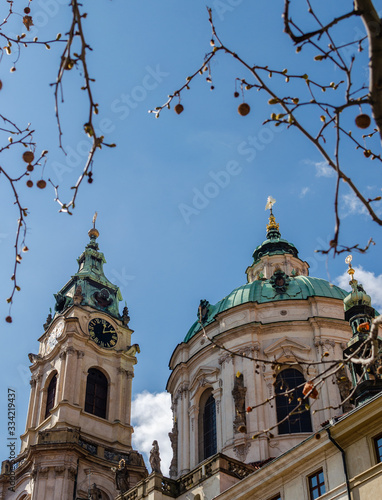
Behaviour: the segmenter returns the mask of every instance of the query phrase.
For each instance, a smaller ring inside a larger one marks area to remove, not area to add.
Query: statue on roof
[[[157,473],[162,474],[160,466],[161,458],[160,459],[159,447],[158,443],[155,439],[152,444],[153,446],[150,452],[149,462],[153,472]]]

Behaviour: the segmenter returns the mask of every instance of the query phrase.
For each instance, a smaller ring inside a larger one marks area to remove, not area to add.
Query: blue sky
[[[185,111],[178,117],[171,108],[156,118],[147,111],[160,105],[202,64],[204,55],[210,50],[210,29],[204,1],[187,2],[183,0],[144,1],[102,0],[91,4],[83,27],[94,51],[89,55],[90,74],[95,78],[94,93],[101,110],[96,122],[108,141],[117,143],[117,149],[103,149],[95,158],[93,185],[83,184],[73,217],[59,213],[52,189],[21,188],[22,203],[29,208],[27,244],[29,249],[18,272],[21,290],[15,298],[12,324],[0,323],[4,346],[1,352],[0,445],[3,459],[7,458],[5,435],[6,387],[17,389],[18,433],[23,433],[29,395],[28,352],[38,352],[38,339],[50,307],[54,307],[53,296],[77,269],[76,260],[89,240],[87,234],[94,212],[98,211],[99,244],[106,257],[105,274],[119,286],[129,308],[134,341],[142,347],[133,386],[134,394],[163,393],[169,373],[168,360],[195,320],[200,298],[214,303],[245,282],[245,270],[251,263],[252,250],[264,240],[267,217],[264,208],[268,194],[277,199],[274,211],[283,237],[293,242],[310,265],[312,275],[333,281],[345,272],[344,256],[333,260],[314,251],[327,246],[333,234],[334,219],[333,210],[334,180],[317,151],[294,131],[261,124],[272,111],[265,98],[254,90],[245,94],[252,111],[246,118],[237,115],[238,100],[233,98],[236,77],[250,77],[230,57],[221,55],[212,62],[213,92],[202,76],[181,96]],[[64,83],[63,142],[69,154],[67,158],[59,151],[51,83],[55,79],[60,48],[29,47],[22,52],[15,74],[7,72],[14,62],[13,54],[2,59],[2,113],[21,123],[32,122],[39,150],[50,150],[44,176],[59,184],[63,198],[67,198],[84,162],[86,107],[79,87],[82,79],[73,69]],[[249,61],[314,75],[326,82],[340,78],[333,69],[313,62],[314,52],[297,53],[283,31],[280,0],[273,2],[270,10],[266,1],[213,0],[210,4],[214,11],[217,28],[224,41]],[[365,255],[355,254],[353,262],[369,273],[364,275],[378,295],[382,272],[380,254],[381,230],[364,215],[344,186],[340,196],[344,244],[365,243],[372,236],[377,244]],[[11,290],[13,246],[17,215],[9,187],[0,179],[1,318],[8,314],[6,299]],[[36,23],[31,35],[46,40],[64,32],[70,20],[64,0],[34,0],[31,11]],[[365,159],[349,145],[341,154],[347,170],[373,197],[381,191],[380,165]],[[353,19],[337,32],[339,41],[356,36],[362,26]],[[21,153],[9,153],[1,160],[22,169]],[[366,74],[366,54],[362,54],[356,80],[361,84]],[[338,7],[332,2],[325,2],[327,19]],[[309,114],[305,118],[307,125],[318,117]],[[11,27],[16,33],[22,30],[16,21]],[[356,110],[346,118],[352,124]]]

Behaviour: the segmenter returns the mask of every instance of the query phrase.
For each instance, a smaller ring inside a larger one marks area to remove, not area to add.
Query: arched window
[[[293,414],[293,410],[297,407],[299,403],[298,399],[303,397],[302,391],[305,380],[301,372],[295,369],[285,369],[277,375],[275,387],[276,397],[276,405],[277,421],[282,423],[278,423],[278,430],[279,434],[284,434],[306,432],[312,432],[311,418],[309,409],[306,409],[304,404]],[[296,387],[299,387],[290,394],[284,395],[285,392]]]
[[[215,400],[212,394],[212,390],[210,389],[202,395],[200,400],[199,425],[199,460],[201,461],[215,454],[217,450],[216,423],[216,407]]]
[[[55,401],[56,392],[57,380],[57,373],[55,373],[53,377],[52,377],[47,390],[46,408],[45,413],[44,419],[46,419],[50,414],[50,410],[54,407]]]
[[[108,383],[106,378],[104,374],[100,371],[94,368],[90,368],[88,372],[86,390],[85,407],[85,411],[87,412],[106,419],[107,398],[108,388]]]

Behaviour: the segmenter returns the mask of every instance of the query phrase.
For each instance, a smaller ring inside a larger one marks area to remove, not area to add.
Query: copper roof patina
[[[218,314],[246,303],[254,303],[261,304],[270,302],[292,300],[304,300],[315,296],[343,300],[349,293],[323,279],[304,276],[291,277],[285,293],[280,293],[276,291],[270,280],[257,280],[234,289],[231,293],[214,305],[209,305],[208,315],[203,322],[204,326],[212,323]],[[199,321],[196,321],[192,326],[185,337],[184,342],[188,342],[201,328]]]

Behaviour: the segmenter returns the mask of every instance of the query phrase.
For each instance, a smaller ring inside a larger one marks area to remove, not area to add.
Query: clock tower
[[[93,220],[93,227],[89,232],[90,241],[78,260],[79,270],[56,294],[55,315],[49,315],[39,342],[39,354],[28,354],[31,362],[31,391],[25,432],[21,437],[21,452],[15,460],[3,462],[0,480],[0,499],[63,500],[93,499],[110,500],[146,477],[147,473],[142,456],[131,447],[132,426],[130,422],[132,387],[138,344],[132,344],[127,306],[119,314],[119,303],[122,299],[119,288],[106,278],[102,267],[106,260],[97,243],[99,233]]]

